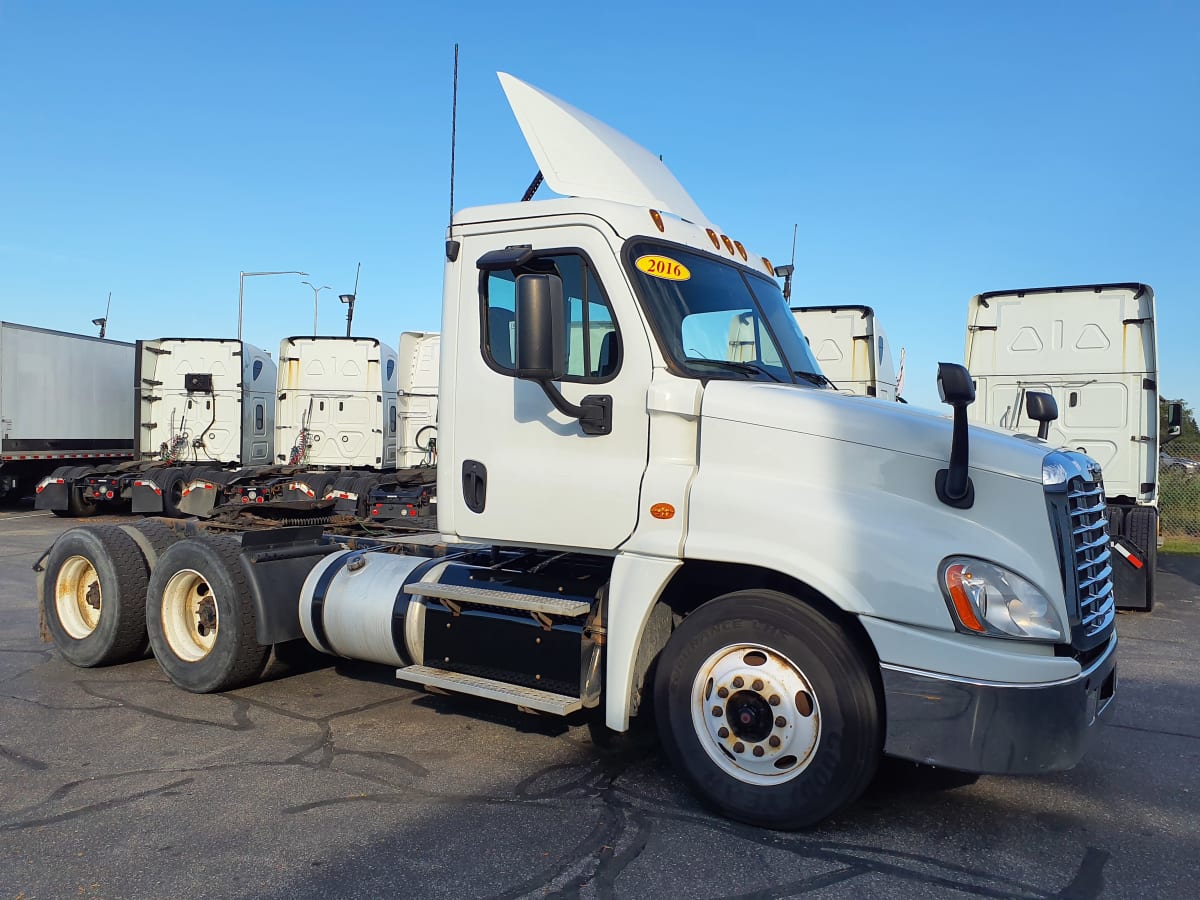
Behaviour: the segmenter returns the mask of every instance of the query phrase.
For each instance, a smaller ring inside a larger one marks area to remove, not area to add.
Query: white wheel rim
[[[77,555],[68,558],[60,568],[54,585],[56,611],[60,624],[70,637],[78,640],[85,638],[94,632],[99,622],[102,608],[102,594],[98,575],[91,561],[82,556]]]
[[[196,570],[184,569],[172,575],[164,588],[161,604],[163,633],[170,648],[178,658],[188,662],[196,662],[207,656],[216,643],[219,621],[216,598],[208,581]]]
[[[798,776],[811,763],[820,741],[821,717],[815,690],[800,668],[782,653],[755,643],[724,646],[706,659],[694,679],[691,697],[691,717],[697,738],[707,754],[724,772],[745,783],[759,785],[780,784]]]

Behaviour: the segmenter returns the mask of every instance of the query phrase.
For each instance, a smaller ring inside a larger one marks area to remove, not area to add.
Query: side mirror
[[[565,315],[561,278],[551,274],[523,274],[516,277],[515,328],[516,359],[515,372],[517,378],[539,381],[555,381],[561,379],[565,371]]]
[[[966,409],[975,399],[975,387],[969,371],[962,365],[947,363],[939,363],[937,377],[938,390],[942,401],[952,406],[954,412],[952,442],[948,467],[937,472],[935,478],[935,491],[940,501],[949,506],[962,509],[972,508],[974,498],[973,484],[969,476],[969,442]]]
[[[1168,432],[1168,436],[1173,438],[1177,437],[1181,434],[1182,426],[1182,404],[1178,402],[1169,403],[1167,420]]]
[[[1058,411],[1057,402],[1051,393],[1031,391],[1026,393],[1026,406],[1029,417],[1039,423],[1038,432],[1039,439],[1045,440],[1048,436],[1049,427],[1050,423],[1058,418]]]

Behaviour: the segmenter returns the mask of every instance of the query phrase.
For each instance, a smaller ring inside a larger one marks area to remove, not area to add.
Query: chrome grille
[[[1115,619],[1115,603],[1113,593],[1113,572],[1107,531],[1106,504],[1102,483],[1074,477],[1067,484],[1067,507],[1069,518],[1070,544],[1073,551],[1073,578],[1066,579],[1069,585],[1073,580],[1077,596],[1080,627],[1085,638],[1091,638],[1104,632]]]

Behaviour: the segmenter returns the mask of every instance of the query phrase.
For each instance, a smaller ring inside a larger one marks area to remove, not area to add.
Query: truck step
[[[509,683],[421,665],[414,665],[396,670],[397,679],[429,687],[486,698],[537,711],[563,716],[582,708],[581,698],[558,694]]]
[[[588,602],[554,597],[546,597],[515,592],[492,590],[487,588],[429,582],[420,582],[406,587],[405,591],[410,594],[495,607],[521,610],[573,618],[586,615],[592,607]]]

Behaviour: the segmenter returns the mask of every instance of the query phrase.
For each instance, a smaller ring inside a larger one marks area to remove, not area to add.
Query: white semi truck
[[[873,307],[860,305],[832,305],[827,306],[793,307],[792,312],[825,376],[842,392],[863,396],[870,396],[889,401],[896,401],[898,384],[890,343]]]
[[[943,363],[938,381],[954,420],[900,405],[868,403],[829,390],[766,262],[711,222],[656,156],[583,112],[513,77],[499,76],[546,184],[562,198],[460,210],[446,239],[438,436],[437,533],[422,538],[340,541],[322,528],[268,529],[233,537],[191,529],[165,540],[155,520],[117,531],[83,527],[62,534],[37,566],[45,623],[64,657],[85,666],[127,659],[147,636],[159,663],[175,684],[197,693],[231,689],[258,679],[273,644],[301,637],[325,653],[389,665],[405,684],[486,697],[544,714],[588,718],[599,738],[654,723],[670,761],[704,800],[730,817],[770,827],[805,827],[855,800],[885,754],[973,772],[1036,773],[1072,767],[1116,692],[1116,639],[1099,467],[1084,454],[967,427],[973,388],[965,368]],[[144,565],[117,564],[141,549]]]
[[[132,435],[132,383],[134,364],[133,344],[0,321],[0,498],[31,494],[40,480],[58,467],[91,467],[133,458],[134,450]],[[77,501],[76,514],[87,510]]]
[[[182,491],[194,473],[233,466],[269,464],[273,453],[275,364],[266,352],[236,339],[166,338],[137,341],[135,370],[130,373],[134,392],[125,391],[120,421],[135,420],[125,433],[131,434],[134,460],[121,464],[59,468],[37,485],[36,507],[62,514],[87,515],[109,502],[131,501],[133,512],[178,514]]]
[[[1149,610],[1153,604],[1158,528],[1159,406],[1154,293],[1150,286],[1133,282],[986,292],[973,297],[969,303],[965,363],[974,378],[979,399],[969,410],[973,421],[1025,435],[1036,435],[1040,424],[1027,414],[1027,397],[1032,391],[1052,394],[1059,416],[1050,424],[1047,439],[1052,444],[1084,453],[1101,463],[1108,506],[1106,513],[1111,535],[1132,541],[1140,553],[1130,591],[1118,595],[1119,607]]]

